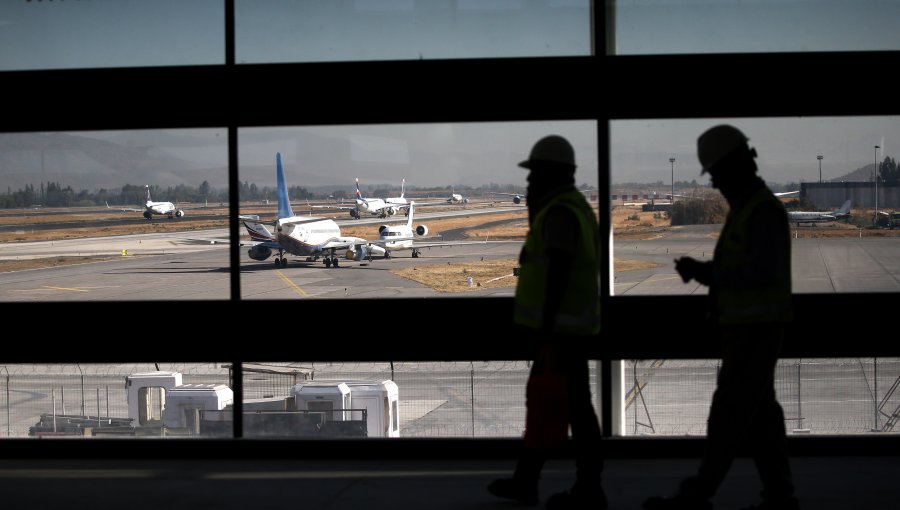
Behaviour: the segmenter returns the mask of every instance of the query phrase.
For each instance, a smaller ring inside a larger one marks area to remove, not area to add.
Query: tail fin
[[[281,155],[279,151],[276,155],[277,176],[278,208],[278,219],[293,217],[294,215],[291,207],[284,176]]]
[[[414,201],[410,201],[409,204],[409,211],[407,223],[407,227],[411,229],[412,228],[414,212]]]
[[[405,178],[402,179],[401,187],[401,191],[400,198],[405,198]]]
[[[841,207],[838,212],[840,214],[846,214],[850,212],[851,204],[851,200],[847,199]]]
[[[146,190],[147,192],[146,201],[148,202],[152,201],[151,198],[150,189],[149,185],[145,185]]]
[[[356,199],[365,201],[365,199],[362,195],[359,186],[359,181],[357,177],[356,179]]]

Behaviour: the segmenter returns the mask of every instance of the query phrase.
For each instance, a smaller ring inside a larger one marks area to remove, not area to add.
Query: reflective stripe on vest
[[[594,334],[600,331],[597,234],[598,228],[594,212],[581,193],[571,190],[551,199],[535,216],[526,238],[520,262],[520,269],[515,298],[514,322],[531,328],[540,329],[544,321],[543,312],[546,299],[546,286],[549,269],[548,258],[545,251],[543,223],[547,212],[554,206],[564,206],[573,212],[579,223],[579,232],[565,294],[554,322],[556,332],[576,334]]]
[[[715,288],[715,302],[719,324],[732,325],[765,322],[786,322],[792,319],[791,304],[790,242],[788,238],[784,244],[786,252],[773,255],[787,261],[782,270],[775,280],[759,287],[739,289],[724,288],[719,286]],[[750,253],[750,217],[756,208],[767,201],[776,203],[780,207],[784,206],[763,186],[753,194],[740,210],[729,213],[715,249],[714,260],[715,265],[726,270],[739,267],[746,263],[746,254]]]

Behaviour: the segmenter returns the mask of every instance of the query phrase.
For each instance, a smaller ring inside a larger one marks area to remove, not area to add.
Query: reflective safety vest
[[[722,325],[738,325],[743,324],[788,322],[792,319],[791,296],[790,247],[789,233],[786,229],[788,237],[783,244],[783,253],[772,253],[772,257],[779,257],[783,259],[782,270],[773,281],[760,282],[760,286],[736,289],[716,285],[714,291],[714,301],[718,323]],[[762,187],[752,195],[740,210],[730,212],[716,245],[713,262],[714,267],[727,270],[738,268],[747,263],[746,259],[750,252],[750,218],[755,208],[768,201],[782,208],[783,206],[766,187]]]
[[[543,313],[547,295],[547,281],[549,270],[549,262],[544,241],[544,222],[547,213],[553,206],[565,206],[578,218],[579,231],[565,293],[554,321],[554,332],[589,335],[600,331],[600,313],[598,271],[598,226],[594,212],[579,191],[571,190],[554,197],[536,214],[527,235],[520,260],[520,270],[515,295],[514,323],[540,330],[544,320]]]

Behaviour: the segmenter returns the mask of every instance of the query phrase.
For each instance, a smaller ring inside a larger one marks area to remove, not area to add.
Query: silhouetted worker
[[[492,494],[531,505],[538,502],[538,480],[548,454],[566,443],[570,424],[576,455],[576,479],[570,491],[555,494],[548,499],[546,508],[606,508],[607,503],[601,484],[603,462],[600,452],[601,430],[592,405],[586,349],[599,334],[598,257],[598,224],[594,211],[574,185],[575,161],[573,148],[565,138],[552,134],[535,143],[528,159],[518,165],[529,169],[527,194],[529,229],[519,260],[520,270],[515,295],[514,322],[518,327],[517,336],[534,348],[535,356],[526,389],[526,422],[523,447],[512,478],[494,480],[487,488]]]
[[[763,484],[762,505],[750,508],[777,510],[798,508],[787,452],[783,410],[775,398],[774,372],[784,336],[785,325],[792,320],[790,245],[789,225],[785,208],[757,175],[756,150],[748,146],[749,138],[731,125],[719,125],[709,129],[698,138],[698,156],[704,173],[709,173],[713,187],[719,189],[731,207],[716,245],[712,261],[700,262],[687,256],[674,261],[676,269],[685,283],[693,279],[709,287],[710,317],[717,324],[723,355],[709,414],[705,452],[696,475],[684,480],[674,497],[648,499],[643,505],[646,510],[712,509],[711,501],[730,467],[740,446],[751,452]]]

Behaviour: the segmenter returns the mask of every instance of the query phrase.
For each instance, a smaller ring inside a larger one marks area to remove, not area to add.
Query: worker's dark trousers
[[[740,448],[752,455],[763,485],[762,499],[775,501],[792,496],[794,490],[787,452],[783,410],[776,399],[774,384],[774,372],[784,335],[783,325],[774,324],[721,328],[723,357],[709,414],[705,453],[696,477],[683,481],[681,492],[686,495],[703,499],[711,499],[722,482]]]
[[[601,429],[592,404],[589,375],[588,360],[581,353],[588,340],[582,337],[569,337],[555,338],[559,343],[554,370],[567,376],[567,401],[568,419],[571,430],[572,446],[575,453],[576,473],[575,491],[582,483],[587,488],[600,483],[603,466],[603,460],[600,449],[601,437]],[[518,481],[528,484],[536,484],[548,455],[554,453],[552,449],[529,447],[527,440],[513,475]],[[541,372],[546,368],[536,362],[531,368],[530,378]],[[550,408],[538,410],[542,413],[561,413],[561,409]],[[527,400],[526,406],[535,404]]]

